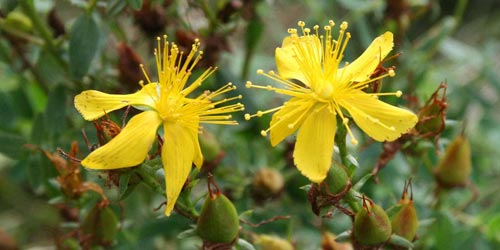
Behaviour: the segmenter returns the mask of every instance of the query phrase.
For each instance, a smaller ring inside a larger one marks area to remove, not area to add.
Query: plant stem
[[[347,131],[344,126],[338,126],[335,141],[336,144],[339,149],[339,155],[341,159],[342,164],[346,167],[348,175],[351,178],[354,174],[356,167],[348,159],[347,155],[346,139]],[[359,206],[358,201],[354,195],[352,194],[351,189],[343,199],[355,213],[359,210]],[[338,120],[337,123],[342,122]]]

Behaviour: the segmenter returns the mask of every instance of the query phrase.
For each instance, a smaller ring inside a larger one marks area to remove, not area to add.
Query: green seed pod
[[[344,190],[347,184],[348,184],[349,178],[345,169],[343,166],[335,162],[333,162],[325,181],[327,182],[330,193],[337,194]]]
[[[235,239],[239,231],[239,224],[238,215],[236,209],[230,200],[222,194],[217,193],[212,195],[208,194],[203,206],[197,224],[197,230],[200,237],[205,241],[212,243],[230,243]]]
[[[392,229],[393,233],[402,237],[406,239],[411,242],[415,237],[417,232],[418,226],[418,219],[415,207],[414,207],[412,195],[408,196],[408,188],[411,187],[411,179],[405,186],[401,200],[397,203],[399,204],[393,208],[394,212],[390,214]]]
[[[199,141],[201,150],[206,161],[210,162],[216,160],[219,156],[222,151],[220,145],[218,141],[213,134],[207,131],[203,131],[200,135]]]
[[[470,145],[466,137],[459,135],[453,140],[447,148],[443,158],[441,160],[436,168],[435,167],[434,174],[436,179],[439,185],[444,188],[461,187],[467,185],[472,168],[471,165],[471,154]]]
[[[363,245],[377,245],[382,243],[386,241],[390,238],[392,232],[391,223],[390,219],[382,208],[371,201],[364,197],[363,198],[363,208],[358,211],[355,216],[354,223],[354,239],[358,242]]]
[[[82,229],[84,233],[90,236],[94,245],[110,246],[115,238],[115,237],[118,232],[118,219],[113,211],[108,207],[101,208],[98,203],[89,213],[82,223]]]

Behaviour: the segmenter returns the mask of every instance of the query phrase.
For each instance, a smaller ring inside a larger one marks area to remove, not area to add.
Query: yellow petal
[[[178,123],[164,123],[164,134],[165,138],[162,148],[162,161],[165,172],[165,176],[167,199],[167,203],[164,215],[169,216],[175,205],[177,199],[192,168],[192,164],[196,157],[196,153],[198,145],[196,145],[198,135],[196,130],[191,129],[187,126],[183,126]]]
[[[198,170],[200,170],[203,164],[204,159],[202,153],[200,146],[198,134],[194,136],[195,142],[194,141],[195,152],[193,162]]]
[[[154,83],[145,85],[142,89],[135,93],[122,95],[116,94],[109,94],[94,90],[90,90],[84,91],[76,96],[75,95],[74,104],[76,108],[82,115],[85,119],[91,121],[99,118],[110,112],[130,105],[147,106],[154,107],[154,102],[153,97],[155,97],[156,89],[157,84]]]
[[[320,65],[322,50],[321,44],[317,36],[307,36],[305,37],[286,37],[284,40],[281,48],[277,48],[275,52],[277,68],[280,76],[285,79],[297,79],[309,87],[311,83],[309,79],[312,79],[306,74],[315,68],[321,71],[321,63]],[[309,68],[305,68],[305,66],[309,66]]]
[[[334,146],[334,138],[336,130],[336,119],[334,113],[330,112],[327,107],[317,105],[314,108],[305,120],[299,130],[293,155],[295,164],[301,173],[314,183],[319,183],[325,178],[330,167]]]
[[[300,98],[294,97],[285,103],[283,107],[273,115],[270,124],[271,129],[270,132],[270,138],[272,146],[275,146],[283,140],[288,136],[292,134],[300,127],[303,122],[306,115],[314,103],[310,101]]]
[[[339,82],[346,82],[342,80],[342,79],[346,79],[350,81],[361,82],[366,81],[376,68],[382,59],[386,57],[388,53],[392,50],[393,46],[393,34],[390,32],[385,32],[385,33],[373,40],[372,42],[362,55],[360,56],[354,61],[347,66],[339,70],[337,74],[342,77]]]
[[[410,111],[390,105],[379,100],[375,97],[363,92],[359,90],[354,90],[352,94],[354,98],[340,101],[340,105],[348,111],[356,123],[364,132],[377,141],[392,141],[400,137],[404,133],[408,132],[416,123],[418,119],[417,116]]]
[[[131,118],[123,130],[118,135],[105,145],[97,149],[91,153],[82,161],[82,165],[88,168],[95,169],[113,169],[136,166],[145,160],[148,152],[155,139],[159,125],[161,124],[161,119],[155,111],[145,111]]]

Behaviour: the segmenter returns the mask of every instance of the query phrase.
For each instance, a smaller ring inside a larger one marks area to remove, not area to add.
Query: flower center
[[[325,101],[329,101],[333,99],[333,92],[334,94],[333,84],[328,81],[325,81],[323,85],[319,91],[316,91],[317,95],[318,93],[319,98]]]

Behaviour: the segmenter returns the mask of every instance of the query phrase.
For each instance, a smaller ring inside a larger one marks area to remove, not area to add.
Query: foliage
[[[407,205],[407,181],[411,178],[411,195],[418,219],[417,238],[413,241],[394,235],[381,247],[388,249],[411,246],[415,249],[500,249],[500,182],[499,116],[500,72],[500,5],[494,0],[470,1],[323,0],[319,1],[173,0],[43,0],[7,0],[0,2],[0,249],[51,247],[59,249],[146,249],[196,249],[208,245],[197,234],[196,223],[207,193],[207,176],[211,173],[220,190],[238,210],[240,226],[239,237],[230,243],[237,249],[269,249],[279,245],[286,249],[329,249],[340,246],[332,240],[350,242],[354,215],[365,208],[368,199],[389,214],[398,212],[402,192]],[[379,71],[395,68],[396,76],[378,83],[372,90],[386,92],[403,90],[403,98],[383,98],[389,103],[411,109],[419,118],[416,129],[392,142],[375,142],[354,126],[350,127],[359,142],[358,146],[350,144],[341,125],[337,129],[333,167],[325,184],[312,184],[295,168],[292,157],[294,137],[274,147],[259,132],[269,127],[270,115],[246,121],[242,112],[231,114],[240,126],[206,126],[199,140],[205,160],[201,171],[192,171],[177,202],[175,211],[168,218],[162,213],[165,200],[164,175],[161,161],[155,154],[161,146],[154,144],[149,159],[137,167],[107,171],[90,170],[79,166],[78,161],[114,137],[137,110],[124,108],[93,122],[85,121],[74,107],[74,96],[85,90],[93,89],[109,93],[132,93],[140,89],[139,80],[146,80],[138,64],[144,64],[149,76],[155,76],[153,50],[156,46],[156,37],[166,34],[182,49],[190,49],[195,37],[200,39],[203,58],[192,74],[197,77],[210,66],[218,66],[217,71],[203,83],[203,89],[216,90],[228,82],[238,87],[233,95],[242,94],[246,112],[252,113],[281,105],[288,98],[272,93],[244,88],[247,80],[264,86],[275,82],[256,73],[257,69],[276,70],[274,51],[280,45],[288,27],[296,28],[299,20],[311,25],[324,25],[330,20],[349,22],[352,38],[345,53],[345,61],[352,61],[359,56],[375,37],[387,31],[394,32],[394,54],[401,52],[399,56],[380,63]],[[459,185],[443,185],[443,167],[446,158],[463,159],[468,178],[461,177]],[[445,156],[448,146],[459,136],[461,143],[469,143],[458,157]],[[367,248],[354,242],[356,248]]]

